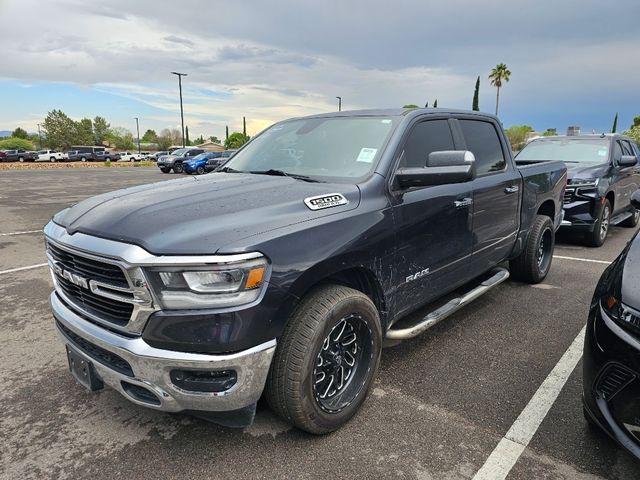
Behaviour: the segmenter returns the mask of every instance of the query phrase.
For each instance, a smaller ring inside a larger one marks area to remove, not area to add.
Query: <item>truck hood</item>
[[[192,177],[123,189],[89,198],[56,215],[54,221],[65,228],[70,235],[77,232],[137,245],[156,255],[181,254],[214,254],[225,246],[247,237],[276,229],[346,211],[356,208],[360,201],[360,190],[353,184],[310,183],[286,177],[231,173],[217,173],[199,177]],[[324,195],[340,192],[347,200],[347,204],[312,211],[304,202],[305,198]]]
[[[566,163],[567,169],[567,177],[570,184],[573,179],[586,180],[599,178],[605,174],[608,168],[608,163],[595,165],[591,163]]]

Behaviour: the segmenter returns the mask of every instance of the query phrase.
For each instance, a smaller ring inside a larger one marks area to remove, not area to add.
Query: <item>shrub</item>
[[[0,150],[16,150],[18,149],[31,150],[35,149],[33,143],[28,140],[16,137],[10,137],[0,141]]]

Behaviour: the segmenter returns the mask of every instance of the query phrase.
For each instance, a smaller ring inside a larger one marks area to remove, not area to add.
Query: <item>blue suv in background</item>
[[[206,165],[208,160],[214,158],[219,157],[222,152],[204,152],[194,157],[190,160],[183,162],[183,172],[190,174],[198,174],[200,175],[206,173]]]

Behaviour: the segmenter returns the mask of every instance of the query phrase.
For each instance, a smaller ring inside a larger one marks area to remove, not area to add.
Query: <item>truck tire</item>
[[[23,163],[25,160],[23,156],[19,156],[21,157],[18,157],[18,161],[21,163]]]
[[[608,199],[600,206],[594,228],[592,232],[587,232],[584,237],[586,245],[592,247],[599,247],[603,245],[609,230],[611,217],[611,205]]]
[[[274,412],[297,427],[313,434],[325,434],[336,430],[352,418],[366,399],[379,365],[383,335],[378,312],[371,299],[361,292],[344,286],[326,285],[316,289],[304,297],[291,316],[277,347],[266,384],[265,397]]]
[[[180,163],[176,164],[174,164],[173,169],[174,173],[178,174],[183,173],[183,165]]]
[[[87,160],[87,158],[83,156],[80,160],[83,162],[86,162]]]
[[[54,157],[50,157],[50,161],[51,163],[55,163],[56,162],[56,158]]]
[[[205,171],[204,167],[201,166],[196,169],[196,173],[199,175],[203,175],[205,172]]]
[[[160,168],[161,172],[166,174],[170,173],[171,169],[169,168]]]
[[[519,256],[510,261],[510,274],[516,280],[532,284],[540,283],[547,275],[551,266],[555,244],[555,233],[553,223],[550,217],[543,215],[536,215],[533,222],[523,249]]]
[[[633,215],[629,218],[620,223],[621,226],[628,228],[633,228],[637,226],[640,220],[640,210],[636,209],[633,210]]]

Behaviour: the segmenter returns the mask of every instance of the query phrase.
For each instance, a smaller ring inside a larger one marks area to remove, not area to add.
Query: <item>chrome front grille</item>
[[[54,242],[49,237],[46,244],[49,263],[56,291],[68,305],[88,320],[105,326],[110,329],[120,330],[128,334],[140,334],[150,314],[154,311],[152,298],[140,269],[126,264],[116,259],[104,258],[98,254],[79,251],[70,246]]]
[[[564,197],[564,204],[567,204],[572,202],[574,198],[575,191],[576,190],[572,188],[568,188],[565,190]]]

